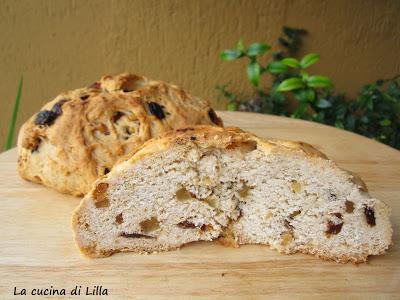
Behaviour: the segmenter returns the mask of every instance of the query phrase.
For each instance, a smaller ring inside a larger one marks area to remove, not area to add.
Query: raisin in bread
[[[390,209],[385,203],[371,197],[362,181],[354,175],[340,168],[332,161],[308,144],[270,139],[264,140],[235,128],[222,128],[207,126],[198,126],[169,133],[159,138],[148,141],[128,159],[117,164],[110,173],[98,179],[92,190],[82,201],[74,213],[72,222],[76,243],[82,252],[91,257],[107,256],[120,251],[150,252],[174,249],[192,241],[210,241],[218,239],[230,245],[251,244],[266,244],[282,253],[304,252],[339,262],[365,262],[368,256],[382,254],[391,245],[392,229],[389,219]]]
[[[89,191],[94,181],[100,176],[108,173],[117,160],[140,146],[147,140],[169,130],[196,124],[214,124],[222,126],[222,122],[206,101],[191,96],[176,86],[162,82],[150,80],[144,77],[125,73],[115,76],[106,76],[89,87],[70,91],[61,94],[45,105],[40,112],[30,118],[21,128],[18,141],[18,151],[19,155],[18,166],[20,174],[23,178],[51,187],[65,193],[82,195]]]

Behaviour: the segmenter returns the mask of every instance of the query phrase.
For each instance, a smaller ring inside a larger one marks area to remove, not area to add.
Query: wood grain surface
[[[324,152],[341,166],[360,174],[367,184],[372,195],[388,203],[392,208],[392,221],[394,228],[394,245],[384,256],[372,257],[367,264],[356,265],[327,262],[302,254],[282,255],[264,246],[244,246],[238,249],[224,247],[215,243],[193,243],[177,251],[148,255],[127,253],[96,260],[83,258],[75,247],[70,226],[71,212],[79,202],[78,198],[68,196],[20,179],[16,170],[16,149],[0,154],[0,299],[38,299],[42,297],[29,295],[32,290],[45,288],[66,289],[67,294],[77,285],[82,287],[82,295],[87,287],[100,286],[107,289],[108,296],[80,296],[85,299],[183,299],[196,298],[225,299],[296,299],[300,298],[307,299],[400,299],[400,251],[399,247],[400,201],[400,152],[387,146],[345,131],[309,122],[259,114],[220,112],[226,125],[235,125],[264,137],[274,137],[309,142]],[[14,286],[19,291],[24,287],[28,296],[14,296]],[[54,299],[79,299],[78,295],[48,297]]]

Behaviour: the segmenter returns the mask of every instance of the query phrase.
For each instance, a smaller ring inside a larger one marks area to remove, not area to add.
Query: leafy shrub
[[[282,36],[278,40],[283,49],[272,54],[273,59],[265,65],[260,64],[260,58],[272,48],[266,43],[253,43],[246,48],[241,38],[235,48],[224,50],[219,57],[226,62],[241,59],[248,59],[246,70],[248,80],[255,90],[255,97],[248,99],[241,99],[228,88],[229,84],[220,85],[216,87],[227,101],[227,109],[231,111],[237,110],[258,112],[286,116],[319,122],[358,133],[396,148],[400,149],[400,75],[384,80],[380,80],[362,87],[356,99],[349,99],[342,93],[335,93],[330,79],[326,76],[309,74],[307,68],[316,63],[321,57],[315,53],[310,53],[299,59],[297,54],[302,43],[303,36],[307,34],[306,30],[284,27]],[[267,76],[272,76],[272,85],[260,89],[262,79]]]

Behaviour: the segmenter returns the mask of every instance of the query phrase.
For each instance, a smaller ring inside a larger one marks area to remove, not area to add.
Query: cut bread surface
[[[227,244],[237,246],[244,244],[264,244],[283,253],[303,252],[339,262],[364,262],[369,255],[383,254],[391,243],[392,230],[389,219],[390,209],[386,204],[369,196],[362,181],[349,172],[342,169],[308,144],[274,140],[263,140],[234,128],[223,129],[209,126],[200,126],[170,133],[160,138],[149,141],[130,158],[116,165],[110,173],[96,181],[93,189],[82,201],[73,216],[73,227],[77,244],[81,251],[90,257],[100,257],[123,251],[146,252],[175,249],[189,242],[220,240]]]

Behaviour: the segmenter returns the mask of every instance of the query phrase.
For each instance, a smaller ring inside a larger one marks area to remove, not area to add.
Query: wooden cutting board
[[[400,251],[399,247],[400,201],[400,152],[387,146],[345,131],[314,123],[260,114],[220,112],[226,125],[235,125],[264,137],[274,137],[309,142],[324,152],[341,166],[360,174],[366,182],[372,195],[388,203],[392,208],[392,221],[394,228],[394,245],[386,255],[371,258],[368,263],[355,266],[350,264],[343,265],[324,261],[302,254],[282,255],[264,246],[244,246],[238,249],[228,248],[212,243],[193,243],[177,251],[150,255],[118,254],[108,258],[94,260],[83,258],[75,247],[70,227],[70,215],[80,200],[20,179],[16,170],[16,149],[0,154],[0,299],[40,299],[29,295],[33,289],[65,289],[67,295],[55,297],[76,299],[80,297],[68,295],[75,286],[81,286],[81,295],[86,294],[86,286],[92,292],[94,286],[102,286],[102,292],[106,289],[108,296],[81,296],[85,299],[139,299],[158,298],[167,299],[208,298],[217,299],[240,298],[263,299],[267,297],[278,298],[341,298],[400,299]],[[14,296],[14,287],[18,293],[25,288],[28,296]]]

